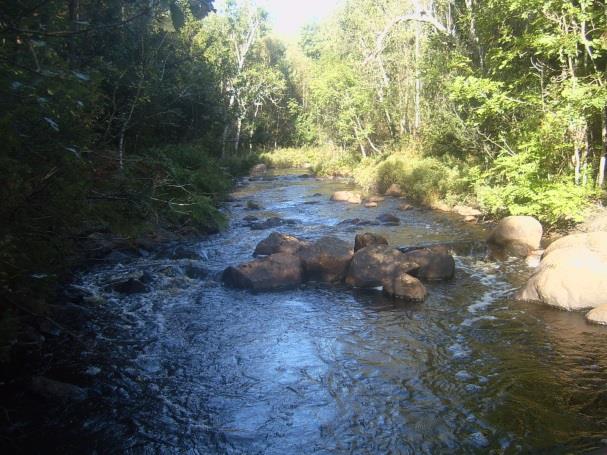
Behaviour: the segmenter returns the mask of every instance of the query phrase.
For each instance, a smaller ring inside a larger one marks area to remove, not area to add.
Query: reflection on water
[[[342,184],[284,175],[272,181],[257,181],[238,188],[231,209],[233,220],[231,230],[196,246],[204,254],[201,263],[212,272],[202,281],[166,271],[179,263],[164,259],[145,260],[128,266],[149,270],[156,279],[152,293],[126,297],[108,293],[109,302],[87,329],[95,341],[91,349],[83,353],[78,368],[100,368],[93,381],[94,399],[66,410],[42,434],[64,451],[87,453],[218,453],[239,454],[350,453],[570,453],[600,448],[607,433],[607,374],[606,329],[588,325],[580,315],[508,300],[513,291],[531,272],[521,261],[497,263],[484,259],[482,228],[464,224],[459,218],[419,209],[403,213],[396,211],[399,200],[386,200],[377,210],[328,202],[331,192],[346,186]],[[328,233],[352,240],[357,231],[378,232],[398,246],[450,242],[456,252],[457,272],[455,281],[428,285],[429,299],[420,305],[385,299],[380,293],[309,284],[296,291],[258,294],[223,288],[217,277],[225,266],[250,259],[255,244],[271,231],[251,231],[241,220],[251,213],[263,219],[276,215],[299,222],[277,230],[312,239]],[[373,219],[385,211],[400,215],[402,226],[353,228],[337,224],[347,218]],[[82,276],[82,284],[102,293],[108,277],[120,271],[120,266],[110,270],[99,269]],[[250,212],[241,207],[251,198],[265,207],[261,212]]]

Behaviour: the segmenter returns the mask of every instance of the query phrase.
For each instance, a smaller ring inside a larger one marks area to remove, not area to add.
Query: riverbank
[[[220,160],[211,156],[200,146],[189,144],[168,146],[147,150],[141,155],[130,155],[121,169],[111,156],[92,154],[89,160],[69,160],[44,182],[32,183],[28,195],[18,186],[5,188],[7,204],[1,209],[5,220],[0,233],[2,243],[0,281],[0,295],[5,303],[0,310],[0,361],[6,360],[15,341],[24,330],[21,321],[25,318],[46,318],[61,286],[72,279],[73,270],[90,265],[127,261],[147,255],[161,245],[198,239],[221,230],[228,224],[220,205],[228,198],[235,177],[247,172],[257,157],[251,156],[228,160]]]
[[[328,147],[280,149],[262,154],[261,158],[268,166],[276,168],[307,167],[320,176],[349,176],[367,195],[382,194],[393,184],[399,185],[408,199],[412,202],[443,211],[455,211],[464,206],[481,211],[485,219],[496,220],[509,215],[530,215],[540,220],[547,231],[570,229],[590,216],[603,193],[588,186],[578,186],[563,180],[548,181],[538,180],[533,168],[511,160],[498,158],[489,169],[448,156],[438,157],[425,156],[412,147],[373,157],[361,158],[359,154],[348,153],[336,148]]]

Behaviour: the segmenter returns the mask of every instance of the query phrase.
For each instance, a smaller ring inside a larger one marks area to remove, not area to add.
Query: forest
[[[0,218],[0,289],[2,334],[10,333],[16,313],[43,311],[41,302],[80,260],[91,236],[109,235],[129,241],[162,229],[185,234],[218,232],[228,222],[221,208],[235,178],[260,161],[275,166],[311,166],[319,176],[350,176],[369,193],[380,192],[398,182],[415,202],[427,205],[465,203],[478,207],[489,217],[532,214],[554,229],[580,222],[586,209],[603,199],[607,145],[607,2],[586,0],[347,0],[328,21],[307,25],[293,43],[273,34],[267,13],[248,1],[228,0],[219,7],[206,0],[17,0],[0,4],[0,180]]]

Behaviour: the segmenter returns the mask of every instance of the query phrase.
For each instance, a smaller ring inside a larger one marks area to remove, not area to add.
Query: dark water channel
[[[604,448],[607,435],[607,329],[588,325],[581,315],[513,301],[508,298],[531,271],[522,261],[493,262],[485,258],[482,228],[466,224],[458,217],[419,209],[398,213],[399,200],[387,200],[375,209],[329,202],[330,193],[347,185],[284,174],[273,180],[247,182],[238,188],[229,209],[233,218],[229,231],[194,246],[201,256],[199,263],[211,272],[206,279],[190,278],[183,274],[184,260],[150,258],[85,273],[80,284],[103,295],[108,301],[86,329],[95,337],[92,348],[82,353],[78,367],[91,377],[92,399],[62,410],[43,431],[60,435],[58,449],[75,453],[301,454],[575,453]],[[330,233],[352,241],[356,232],[377,232],[387,237],[394,246],[453,242],[458,270],[454,282],[428,285],[429,299],[421,304],[395,302],[376,292],[362,292],[340,287],[307,285],[298,290],[257,295],[223,287],[217,276],[226,266],[249,260],[256,244],[272,231],[252,231],[242,220],[247,214],[264,218],[275,215],[297,222],[275,230],[311,239]],[[134,269],[145,269],[154,277],[152,292],[127,297],[103,290],[110,277]],[[372,219],[388,211],[401,217],[401,226],[355,228],[337,224],[349,218]],[[242,206],[250,199],[260,203],[265,209],[253,213]]]

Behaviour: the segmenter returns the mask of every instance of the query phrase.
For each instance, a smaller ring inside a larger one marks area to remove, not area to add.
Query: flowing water
[[[532,271],[521,261],[495,262],[485,258],[482,228],[464,223],[460,217],[419,209],[398,213],[399,199],[388,199],[375,209],[329,202],[329,194],[348,185],[284,173],[275,178],[243,183],[235,192],[235,202],[228,204],[232,219],[230,230],[193,246],[201,254],[199,264],[211,272],[205,279],[191,279],[182,273],[185,261],[154,257],[82,273],[80,285],[104,295],[107,301],[85,328],[92,341],[74,366],[90,377],[91,400],[57,411],[41,433],[41,440],[52,440],[55,449],[73,453],[312,454],[352,453],[371,454],[502,453],[575,453],[602,449],[607,439],[607,329],[586,324],[582,315],[510,300],[512,293]],[[296,222],[275,230],[311,239],[330,234],[352,241],[356,232],[379,232],[397,246],[450,243],[456,255],[457,273],[453,282],[428,284],[429,297],[425,303],[408,303],[389,300],[376,291],[358,291],[339,286],[309,284],[292,291],[256,294],[225,288],[218,279],[224,267],[249,260],[256,244],[272,231],[253,231],[241,220],[251,214],[264,218],[277,215]],[[112,277],[135,269],[148,271],[153,278],[151,293],[127,296],[111,293],[104,287]],[[354,227],[338,224],[345,219],[370,219],[387,212],[399,215],[402,225]],[[265,208],[255,212],[243,208],[247,200],[257,201]]]

